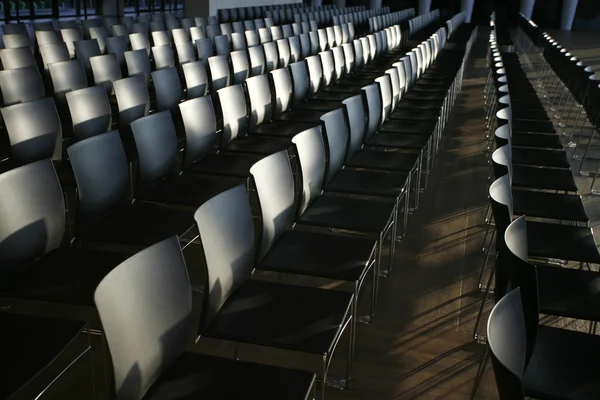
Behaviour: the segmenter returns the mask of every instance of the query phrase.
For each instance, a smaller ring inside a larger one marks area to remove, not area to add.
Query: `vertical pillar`
[[[465,10],[465,23],[469,23],[471,22],[472,14],[473,10],[474,0],[461,0],[461,12]]]
[[[578,0],[563,0],[562,12],[561,19],[561,23],[560,30],[571,30],[573,23],[578,3]]]
[[[531,19],[532,14],[535,3],[535,0],[521,0],[520,12],[528,19]]]
[[[431,0],[419,0],[418,5],[418,15],[420,15],[427,14],[429,11],[430,13],[431,4]]]

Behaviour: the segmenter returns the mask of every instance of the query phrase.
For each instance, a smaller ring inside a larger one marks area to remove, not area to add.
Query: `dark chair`
[[[182,90],[178,72],[176,68],[165,68],[165,69],[154,71],[152,73],[152,79],[156,95],[156,109],[159,111],[170,111],[177,110],[179,104],[183,99],[183,92]]]
[[[250,76],[254,76],[261,75],[265,73],[266,63],[265,55],[263,47],[259,45],[251,47],[247,49],[251,68],[250,72]]]
[[[54,44],[47,44],[39,47],[39,50],[42,61],[42,65],[44,70],[48,70],[50,64],[62,62],[70,60],[69,52],[65,43],[61,42]]]
[[[125,54],[128,50],[128,44],[126,36],[117,36],[113,37],[106,38],[106,53],[115,55],[122,71],[125,72],[127,69]]]
[[[254,267],[256,255],[253,220],[244,185],[238,186],[218,195],[201,206],[195,216],[204,250],[207,268],[206,303],[200,336],[283,349],[316,355],[322,360],[319,372],[322,382],[326,382],[329,366],[340,338],[347,327],[353,328],[352,319],[353,294],[340,291],[281,284],[250,279]],[[260,295],[261,302],[252,304],[247,301]],[[325,393],[324,387],[319,398],[324,399]],[[349,379],[349,362],[346,379]],[[215,226],[221,227],[215,231]]]
[[[91,57],[90,60],[95,85],[99,85],[104,87],[108,95],[113,95],[113,82],[122,78],[122,74],[120,65],[116,56],[112,54],[107,54],[105,55]]]
[[[212,38],[202,38],[195,40],[195,44],[197,48],[198,56],[200,60],[206,60],[214,55],[213,42]]]
[[[107,49],[106,42],[110,35],[106,27],[102,26],[96,27],[90,27],[89,32],[89,38],[97,40],[101,53],[105,55]]]
[[[192,296],[188,274],[179,241],[174,237],[155,244],[132,257],[120,265],[100,283],[94,296],[112,359],[113,379],[113,394],[116,399],[157,399],[166,390],[201,397],[217,397],[231,400],[249,396],[253,398],[270,399],[284,398],[305,400],[310,397],[315,375],[311,373],[213,357],[185,351],[189,332],[192,324]],[[202,380],[202,384],[191,388],[186,383],[190,380]],[[132,370],[137,371],[138,379],[130,379]],[[148,350],[158,347],[162,350],[157,353]],[[137,345],[132,347],[129,340],[134,340]],[[130,295],[120,297],[118,293]],[[146,314],[145,309],[153,311]]]
[[[184,41],[175,43],[178,63],[181,67],[182,66],[188,63],[195,62],[197,59],[196,53],[192,42],[188,41]]]
[[[130,76],[143,75],[147,85],[148,87],[150,84],[152,70],[150,61],[148,53],[145,50],[142,49],[138,50],[129,51],[125,52],[125,58],[127,67],[128,75]]]
[[[211,78],[211,93],[217,92],[217,91],[230,85],[231,83],[231,74],[228,60],[226,55],[218,55],[209,58],[207,60]]]
[[[152,57],[154,62],[155,70],[159,70],[169,68],[174,68],[176,65],[175,60],[175,56],[172,47],[169,45],[161,45],[152,47]]]
[[[61,28],[60,30],[63,42],[67,45],[71,59],[75,58],[76,54],[74,42],[80,41],[84,39],[81,31],[77,28]]]
[[[78,193],[77,211],[75,221],[76,239],[86,242],[111,244],[119,247],[126,246],[137,249],[151,245],[174,235],[184,237],[193,227],[193,218],[190,212],[182,210],[175,210],[145,203],[132,203],[128,200],[130,188],[129,169],[126,155],[118,132],[113,131],[82,140],[67,149],[77,183]]]
[[[77,140],[82,140],[109,131],[112,124],[112,114],[109,100],[105,88],[100,86],[94,86],[69,92],[65,94],[68,105],[73,125],[73,137]]]
[[[216,55],[228,55],[231,51],[231,46],[229,37],[226,35],[220,35],[213,38],[213,40],[215,45]]]
[[[118,106],[118,115],[119,129],[122,131],[129,131],[130,124],[134,121],[148,115],[150,108],[150,100],[147,88],[144,80],[142,76],[133,76],[128,78],[118,80],[113,83],[114,91]]]
[[[525,399],[525,396],[543,399],[594,399],[600,390],[600,385],[596,379],[597,369],[589,360],[589,355],[600,349],[600,342],[595,335],[546,326],[539,325],[539,312],[537,308],[537,298],[534,272],[530,280],[534,283],[527,288],[515,288],[496,304],[489,317],[487,332],[493,367],[499,393],[502,400]],[[533,286],[534,292],[526,290]]]
[[[77,57],[82,63],[86,71],[86,73],[91,74],[92,70],[90,59],[92,57],[101,55],[100,48],[96,39],[89,39],[87,40],[81,40],[74,43],[75,51]]]
[[[289,42],[287,38],[283,38],[276,41],[277,49],[279,57],[278,68],[285,68],[289,65],[291,57],[291,51]]]
[[[262,45],[264,51],[265,57],[265,73],[273,71],[279,67],[279,57],[278,50],[276,42],[267,42]]]
[[[142,50],[146,51],[147,55],[150,56],[151,54],[151,46],[150,42],[146,33],[130,33],[129,38],[132,50]]]
[[[205,64],[201,60],[199,61],[191,62],[184,65],[182,67],[187,90],[187,98],[190,99],[205,96],[208,91],[208,78]]]

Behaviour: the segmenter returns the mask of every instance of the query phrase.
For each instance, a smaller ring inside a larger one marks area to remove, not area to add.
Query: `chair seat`
[[[193,207],[195,209],[211,198],[241,183],[239,179],[228,178],[204,177],[199,177],[191,175],[181,175],[163,182],[152,188],[141,193],[137,196],[138,200],[151,202]]]
[[[447,95],[447,91],[440,92],[438,91],[428,92],[430,91],[413,91],[411,90],[403,96],[403,100],[401,101],[408,100],[430,100],[441,101],[445,100]]]
[[[309,99],[305,102],[299,105],[297,109],[304,110],[311,110],[327,112],[341,107],[344,105],[340,102],[349,96],[345,95],[344,99],[331,101],[329,100]]]
[[[309,372],[233,360],[187,352],[178,357],[175,361],[160,377],[152,386],[143,399],[148,400],[212,399],[232,400],[245,399],[256,399],[275,400],[284,399],[305,400],[310,398],[315,377],[314,373]]]
[[[386,147],[391,147],[406,148],[418,150],[425,148],[430,138],[422,135],[408,135],[390,134],[384,133],[386,134],[376,134],[364,144],[369,146]]]
[[[421,85],[418,82],[411,86],[409,94],[411,92],[420,93],[424,92],[426,93],[430,92],[434,93],[447,94],[449,87],[450,86],[445,83],[441,83],[438,85],[433,85],[429,84]]]
[[[526,148],[512,147],[512,158],[513,164],[520,165],[518,164],[524,165],[550,167],[557,168],[570,168],[570,164],[567,158],[566,152],[562,149],[557,151],[553,150]]]
[[[325,186],[325,190],[333,192],[388,197],[397,198],[403,193],[407,183],[408,177],[408,173],[391,173],[379,171],[371,171],[347,169],[342,169],[334,178],[330,183]]]
[[[308,101],[309,103],[316,100],[323,101],[341,102],[352,96],[352,94],[360,92],[360,87],[356,87],[352,88],[349,88],[346,90],[355,89],[349,93],[346,91],[339,91],[341,92],[333,91],[322,91],[316,94]],[[340,85],[335,85],[338,86]]]
[[[559,136],[555,134],[520,133],[513,130],[512,139],[512,145],[519,147],[537,148],[544,149],[554,149],[559,150],[564,148],[562,144]]]
[[[511,97],[511,102],[512,106],[511,110],[511,114],[513,118],[513,123],[516,121],[526,121],[528,120],[546,122],[544,123],[551,122],[545,110],[533,107],[523,104],[521,108],[517,108],[513,103]],[[521,103],[525,102],[520,102]]]
[[[185,169],[183,173],[198,174],[219,175],[246,178],[250,175],[249,171],[252,166],[264,156],[259,155],[238,153],[234,154],[228,153],[221,153],[217,154],[210,154]]]
[[[340,197],[329,195],[323,195],[316,198],[299,218],[297,222],[301,224],[351,230],[370,233],[378,235],[385,230],[391,220],[395,206],[395,202],[391,201],[366,200],[354,198]]]
[[[443,100],[434,100],[412,99],[402,99],[397,106],[396,110],[403,109],[417,109],[421,110],[425,109],[426,110],[431,109],[436,110],[439,114],[439,110],[443,104]]]
[[[512,190],[513,202],[513,212],[517,215],[526,215],[530,217],[535,217],[569,221],[588,222],[589,219],[586,213],[580,196],[576,195],[569,195],[543,192],[539,192],[519,190]]]
[[[271,138],[256,136],[246,136],[245,138],[237,139],[229,143],[223,150],[226,151],[269,155],[285,149],[289,149],[292,145],[290,139],[285,138]]]
[[[554,190],[568,192],[577,192],[578,188],[575,182],[571,171],[566,169],[554,169],[538,168],[525,166],[513,165],[513,176],[512,183],[513,187],[518,187],[545,190]]]
[[[424,135],[431,135],[435,130],[438,121],[433,122],[425,121],[409,121],[393,120],[389,120],[384,123],[380,129],[380,133],[394,133],[401,134]]]
[[[557,133],[551,121],[543,121],[523,120],[513,119],[512,124],[512,128],[513,132],[539,133]]]
[[[404,172],[412,171],[416,167],[419,157],[418,153],[412,153],[389,151],[380,151],[363,149],[357,152],[346,164],[347,167],[354,168],[366,168],[371,169]]]
[[[291,138],[299,133],[319,125],[318,123],[304,122],[278,121],[274,121],[272,122],[263,124],[258,126],[252,130],[251,135],[257,135],[286,137]]]
[[[585,270],[543,265],[537,265],[538,292],[540,313],[594,321],[600,321],[600,288],[597,284],[598,280],[598,272]]]
[[[0,355],[0,369],[2,373],[2,384],[0,384],[0,398],[7,399],[43,371],[47,369],[53,361],[67,349],[85,327],[85,323],[80,321],[14,314],[2,312],[0,316]]]
[[[573,261],[586,262],[597,264],[600,263],[600,255],[597,248],[591,228],[527,221],[527,235],[529,254],[534,257],[542,257]]]
[[[202,335],[215,338],[317,354],[330,354],[340,333],[353,301],[353,294],[346,292],[254,280],[247,280],[228,298]]]
[[[427,121],[438,121],[440,114],[440,109],[419,109],[401,108],[400,106],[401,102],[396,109],[390,116],[389,119],[394,120],[404,120]]]
[[[316,122],[320,125],[320,119],[322,115],[323,115],[330,110],[319,110],[297,109],[293,109],[282,114],[274,119],[276,120],[285,121],[312,122]]]
[[[175,235],[182,236],[195,226],[193,212],[170,209],[166,207],[141,203],[137,203],[131,206],[126,206],[115,209],[102,219],[83,230],[77,237],[82,240],[89,241],[142,246],[146,247]]]
[[[5,289],[7,294],[29,299],[52,302],[73,304],[94,307],[94,293],[101,280],[113,269],[128,258],[128,254],[66,247],[52,251],[36,262],[34,266],[25,272],[7,282]]]
[[[259,265],[259,269],[304,275],[356,282],[362,279],[368,270],[368,262],[372,257],[377,241],[372,239],[357,237],[336,235],[295,230],[291,230],[286,232],[275,242]]]
[[[600,352],[600,341],[596,335],[545,326],[539,326],[535,347],[532,356],[523,376],[523,387],[525,395],[536,398],[583,400],[597,399],[600,392],[600,381],[597,377],[600,372],[600,367],[592,361],[592,355]]]

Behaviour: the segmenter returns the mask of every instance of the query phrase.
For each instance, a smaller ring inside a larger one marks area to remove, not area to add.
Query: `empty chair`
[[[233,84],[238,84],[244,82],[248,78],[250,71],[250,66],[247,52],[244,50],[239,51],[235,51],[230,54],[233,76],[232,78]]]
[[[265,74],[266,62],[264,50],[262,46],[248,47],[248,54],[250,62],[251,69],[250,76],[255,76]]]
[[[208,91],[208,79],[206,67],[203,61],[198,61],[185,64],[182,67],[187,90],[187,98],[190,99],[205,96]]]
[[[166,68],[175,68],[175,59],[173,49],[168,45],[163,45],[161,46],[156,46],[152,48],[152,53],[155,66],[155,69],[158,70]]]
[[[173,42],[176,44],[182,42],[189,42],[190,38],[189,30],[182,28],[178,28],[180,29],[175,29],[171,31],[171,34],[173,38]]]
[[[35,66],[16,69],[0,70],[0,89],[2,96],[2,104],[5,106],[41,99],[45,96],[45,90],[43,82],[38,70]]]
[[[254,19],[253,23],[254,21],[255,29],[257,30],[261,28],[265,28],[266,27],[265,20],[260,18],[256,19]]]
[[[2,62],[2,66],[4,70],[36,66],[36,62],[32,52],[31,52],[29,47],[23,47],[19,48],[5,49],[0,49],[0,61]]]
[[[43,31],[36,31],[35,33],[37,46],[39,47],[50,44],[56,44],[63,43],[62,39],[57,31],[51,30],[45,30]]]
[[[210,38],[203,38],[202,39],[198,39],[195,43],[197,48],[198,56],[200,60],[206,60],[214,55],[213,44],[213,40]]]
[[[202,380],[203,384],[192,391],[182,387],[190,396],[209,397],[215,393],[230,398],[252,397],[270,400],[282,398],[300,400],[309,397],[315,374],[207,356],[186,351],[186,338],[192,325],[192,308],[190,282],[179,241],[174,236],[156,244],[132,257],[113,270],[99,285],[94,297],[111,356],[114,379],[115,399],[138,398],[167,390],[180,390],[173,386],[174,382],[185,382],[185,377],[190,376]],[[144,380],[133,385],[125,378],[135,365]],[[168,330],[169,340],[160,356],[147,351],[158,345],[165,346],[164,335]],[[133,347],[129,345],[132,341],[141,345]],[[121,298],[114,293],[126,294],[131,293]],[[135,321],[135,326],[124,321]],[[220,382],[229,382],[225,386]]]
[[[151,46],[147,34],[143,33],[133,33],[129,35],[132,50],[145,50],[150,57],[151,51]]]
[[[213,38],[216,50],[216,55],[226,55],[230,53],[231,49],[230,41],[227,35],[220,35]]]
[[[300,42],[300,38],[297,36],[293,36],[288,39],[289,43],[290,53],[290,58],[289,62],[291,63],[300,61],[302,58],[302,51]],[[281,59],[281,55],[280,53],[280,57]]]
[[[150,100],[146,84],[142,76],[133,76],[128,78],[118,80],[113,82],[114,92],[117,101],[119,114],[118,119],[120,129],[127,129],[132,122],[149,114],[150,106]]]
[[[69,19],[71,20],[59,20],[57,21],[58,27],[60,30],[67,29],[78,29],[77,21],[73,19]]]
[[[226,36],[229,37],[234,31],[232,25],[229,23],[222,23],[221,25],[220,23],[220,28],[221,34]]]
[[[219,55],[208,58],[208,63],[211,79],[211,90],[215,92],[222,88],[229,86],[231,83],[231,77],[228,60],[226,56],[222,55]]]
[[[310,38],[309,34],[301,34],[299,38],[300,42],[301,54],[301,59],[304,59],[311,55],[312,55],[312,50]],[[299,61],[301,60],[296,60]]]
[[[321,51],[320,46],[320,41],[319,36],[317,31],[312,31],[308,33],[310,41],[310,45],[311,55],[315,55],[317,54]]]
[[[104,54],[106,53],[106,41],[110,35],[107,29],[103,26],[96,27],[90,27],[89,31],[90,35],[90,39],[96,39],[98,43],[101,53]]]
[[[15,48],[28,47],[33,53],[33,45],[31,40],[28,34],[5,34],[2,38],[5,48],[9,49],[11,48]]]
[[[90,30],[93,27],[102,27],[104,28],[102,21],[99,19],[85,19],[81,21],[81,25],[83,33],[85,39],[91,39]]]
[[[267,28],[262,28],[258,29],[259,39],[260,37],[260,43],[262,44],[273,41],[272,40],[272,38],[270,30]]]
[[[151,21],[149,26],[152,33],[155,32],[163,32],[167,29],[164,22],[161,20],[154,20],[152,21]]]
[[[121,37],[125,38],[126,42],[129,44],[130,39],[129,38],[129,33],[126,26],[124,25],[117,24],[110,27],[111,31],[112,37]]]
[[[47,71],[50,64],[65,61],[69,61],[70,59],[69,53],[66,44],[62,42],[55,44],[47,44],[39,47],[39,51],[41,56],[43,68]]]
[[[279,59],[278,67],[283,68],[287,67],[289,65],[291,57],[291,52],[289,43],[288,39],[281,39],[276,42],[278,51]]]
[[[289,38],[295,35],[294,34],[294,33],[291,25],[287,24],[288,25],[284,25],[281,27],[282,33],[282,37],[285,38]]]
[[[105,88],[99,86],[95,86],[68,92],[65,96],[68,104],[73,125],[73,137],[77,140],[82,140],[94,136],[102,134],[110,130],[112,122],[112,115],[109,101]]]
[[[179,104],[183,99],[183,95],[179,75],[176,68],[165,68],[165,69],[154,71],[152,73],[152,80],[154,85],[156,96],[156,107],[158,111],[163,111],[176,110]]]
[[[233,51],[241,50],[245,50],[248,47],[246,41],[246,37],[244,33],[243,32],[241,33],[233,33],[231,37],[231,43]]]
[[[82,40],[74,43],[77,57],[82,63],[87,73],[92,73],[90,59],[92,57],[101,55],[100,49],[98,43],[96,39],[91,39],[87,40]]]
[[[261,42],[258,32],[254,30],[246,30],[245,34],[247,45],[250,49],[250,47],[259,45]]]
[[[152,70],[150,61],[149,57],[147,53],[143,48],[138,50],[129,51],[125,52],[125,57],[128,73],[129,76],[133,76],[140,75],[144,76],[147,87],[149,84]]]
[[[206,28],[206,34],[209,39],[212,39],[217,36],[221,35],[221,31],[219,26],[217,25],[208,25]]]
[[[265,73],[273,70],[278,68],[279,62],[279,56],[276,42],[269,42],[264,44],[263,43],[263,47],[265,56]]]
[[[327,39],[328,45],[328,49],[331,49],[337,45],[334,29],[333,27],[327,27],[326,30]]]
[[[55,30],[55,27],[54,22],[50,21],[46,22],[34,22],[33,24],[33,28],[35,32],[51,31]]]
[[[56,106],[62,121],[67,125],[70,120],[70,115],[65,95],[69,92],[81,89],[86,88],[88,84],[86,73],[80,60],[71,60],[69,61],[54,63],[49,65],[49,71],[52,83]]]
[[[271,40],[276,41],[284,38],[283,32],[281,26],[273,26],[270,28],[271,36]]]
[[[9,138],[11,151],[11,163],[16,166],[22,165],[48,158],[60,160],[62,156],[61,150],[62,130],[60,120],[52,98],[45,98],[24,103],[16,104],[0,109]]]
[[[80,32],[78,28],[72,28],[62,29],[60,30],[63,42],[66,44],[71,58],[75,58],[76,54],[75,49],[75,42],[82,41],[83,37],[82,33]]]
[[[195,42],[199,39],[206,38],[205,30],[201,27],[193,27],[191,28],[190,29],[190,34],[192,43],[197,43]]]
[[[153,31],[152,34],[152,41],[155,47],[156,46],[171,46],[171,38],[169,32],[165,31]]]
[[[250,30],[255,31],[257,28],[254,21],[252,20],[245,20],[247,21],[243,21],[244,27],[244,31],[248,31]]]
[[[121,79],[122,75],[120,66],[115,55],[111,54],[109,54],[89,58],[90,60],[95,85],[103,85],[109,95],[113,93],[112,82]]]
[[[183,41],[176,43],[177,60],[179,65],[183,65],[187,63],[196,61],[197,58],[193,43],[189,41]]]
[[[126,65],[125,52],[128,51],[128,44],[126,40],[125,36],[107,37],[106,44],[106,53],[115,55],[120,66],[123,71],[127,70],[126,69]]]
[[[122,141],[117,130],[88,138],[72,145],[67,150],[77,183],[78,191],[78,205],[76,219],[76,238],[80,241],[144,247],[149,246],[174,235],[183,236],[193,225],[189,212],[151,205],[141,202],[132,204],[127,200],[130,191],[128,162]],[[100,87],[102,95],[106,96],[105,91]]]

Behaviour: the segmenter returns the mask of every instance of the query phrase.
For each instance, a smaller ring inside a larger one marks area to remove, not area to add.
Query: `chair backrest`
[[[168,178],[174,170],[174,167],[177,162],[178,145],[176,129],[169,111],[164,111],[137,119],[131,123],[131,128],[136,146],[138,158],[138,171],[136,183],[138,193],[151,187]]]
[[[0,204],[0,276],[4,277],[22,272],[39,258],[60,246],[63,240],[65,225],[65,207],[63,193],[51,160],[46,158],[14,169],[0,175],[0,192],[5,193]]]
[[[106,39],[106,52],[109,54],[113,54],[117,59],[119,65],[124,72],[126,65],[125,52],[129,51],[128,50],[128,43],[125,36],[116,36],[114,37],[110,37]]]
[[[492,364],[499,394],[501,400],[516,400],[525,399],[523,392],[522,379],[526,364],[527,338],[525,323],[525,314],[523,308],[520,288],[516,288],[498,301],[492,310],[488,320],[487,331],[488,342],[491,353]]]
[[[88,83],[86,74],[82,64],[79,60],[70,60],[72,61],[67,61],[55,63],[49,65],[49,71],[52,83],[56,104],[62,118],[65,112],[68,113],[65,95],[68,92],[75,90],[86,88]]]
[[[301,51],[301,58],[304,59],[311,55],[312,55],[312,50],[310,37],[308,33],[304,33],[299,36]]]
[[[339,44],[336,42],[335,33],[333,27],[327,27],[326,30],[327,41],[328,45],[328,49],[331,49]]]
[[[265,53],[262,46],[254,46],[248,48],[248,53],[251,67],[250,76],[254,76],[261,75],[265,73],[266,65]]]
[[[309,97],[317,93],[320,89],[323,82],[323,67],[321,61],[321,57],[318,55],[314,56],[311,56],[306,59],[309,77],[309,86],[308,97]]]
[[[234,33],[243,34],[245,31],[244,22],[242,21],[236,21],[232,23],[232,27],[233,31],[231,34],[231,35]]]
[[[294,220],[294,180],[287,149],[268,156],[254,164],[250,170],[256,187],[262,215],[262,227],[259,244],[258,259],[262,259],[275,241],[286,231],[292,228]]]
[[[258,31],[259,36],[261,45],[262,44],[267,43],[272,41],[272,38],[270,30],[267,28],[259,28]]]
[[[375,78],[375,82],[379,83],[380,92],[382,100],[382,112],[381,119],[382,123],[386,121],[390,114],[392,110],[392,98],[393,100],[391,80],[388,74]]]
[[[183,65],[182,67],[187,90],[187,97],[188,99],[205,96],[208,91],[208,79],[206,67],[203,61],[195,61]]]
[[[177,237],[172,237],[153,245],[132,256],[114,269],[103,279],[96,289],[94,297],[112,361],[116,399],[140,400],[159,377],[185,349],[192,317],[192,298],[187,270]]]
[[[191,62],[195,62],[197,59],[196,52],[193,44],[189,41],[182,41],[175,44],[177,56],[178,64],[181,66]]]
[[[273,41],[276,41],[281,39],[284,38],[283,32],[281,26],[272,26],[271,28],[270,26],[271,37]]]
[[[29,47],[18,47],[20,48],[0,49],[0,61],[2,62],[2,66],[4,70],[11,69],[23,68],[25,67],[36,66],[36,62],[32,52]]]
[[[292,107],[295,107],[299,104],[307,99],[309,92],[309,74],[306,60],[304,60],[299,62],[291,64],[290,68],[293,85],[292,96],[293,103]],[[313,57],[318,57],[316,56],[310,56]]]
[[[156,95],[156,106],[158,111],[176,110],[183,98],[183,94],[178,72],[176,68],[166,68],[152,72],[152,79]]]
[[[246,32],[245,30],[245,34],[247,45],[248,47],[257,46],[261,44],[260,36],[259,35],[257,31],[253,30],[247,30]]]
[[[261,75],[259,76],[252,77],[246,80],[246,87],[250,102],[250,108],[249,112],[250,116],[249,121],[249,130],[251,131],[261,124],[270,121],[272,116],[272,106],[270,89],[268,75]]]
[[[233,50],[236,51],[241,50],[245,50],[247,47],[246,37],[244,33],[236,33],[238,32],[231,34],[231,45]]]
[[[142,76],[134,76],[127,78],[118,80],[113,82],[114,92],[117,100],[119,112],[118,120],[121,127],[128,127],[134,121],[149,114],[150,106],[150,100],[147,88],[144,80]]]
[[[128,30],[126,26],[121,24],[118,24],[116,25],[111,26],[110,30],[111,30],[112,37],[123,37],[129,45],[130,39]]]
[[[359,69],[363,67],[365,64],[365,62],[363,50],[363,46],[361,40],[357,39],[352,42],[355,62],[355,69]]]
[[[278,68],[279,66],[279,58],[277,46],[276,42],[269,42],[262,45],[264,50],[266,63],[265,66],[266,68],[265,73],[269,72]]]
[[[94,39],[97,40],[101,53],[104,54],[106,53],[106,41],[110,35],[107,29],[103,26],[96,27],[90,27],[89,31],[90,35],[90,39]]]
[[[292,26],[290,24],[286,24],[281,27],[282,30],[283,38],[288,38],[294,36],[294,34]]]
[[[5,106],[41,99],[45,96],[45,90],[43,82],[38,70],[36,66],[32,66],[16,69],[0,70],[0,89],[2,96],[2,104]]]
[[[328,49],[328,45],[326,29],[318,29],[317,34],[319,42],[319,52],[325,51]]]
[[[152,47],[152,52],[153,58],[155,65],[155,69],[157,70],[175,67],[175,58],[173,50],[170,45],[162,45],[158,46]]]
[[[169,35],[169,32],[163,31],[155,31],[153,32],[152,33],[152,41],[154,44],[154,46],[170,46],[171,44],[171,35]]]
[[[321,193],[325,177],[326,167],[326,156],[325,149],[320,127],[315,127],[302,132],[296,135],[292,140],[296,147],[297,152],[301,169],[302,183],[302,190],[299,201],[298,208],[298,215],[301,215],[316,197]]]
[[[321,118],[325,137],[327,142],[328,154],[328,161],[325,179],[326,184],[332,181],[343,167],[346,156],[346,151],[348,143],[348,131],[343,108],[339,108],[323,114]]]
[[[90,59],[92,57],[101,55],[100,48],[96,39],[89,39],[85,40],[81,40],[74,43],[77,58],[81,61],[87,73],[91,73],[92,69]]]
[[[5,48],[9,49],[12,48],[18,48],[27,47],[31,51],[33,51],[33,45],[31,39],[28,34],[20,33],[15,34],[4,34],[2,38]]]
[[[293,91],[292,81],[289,68],[281,68],[271,72],[274,91],[274,97],[273,112],[274,116],[279,116],[283,113],[289,110],[292,103],[292,89]]]
[[[390,79],[392,97],[391,104],[391,109],[390,113],[394,111],[397,104],[400,100],[400,83],[398,74],[396,68],[392,68],[385,71],[386,74]]]
[[[509,180],[512,184],[512,174],[513,176],[512,168],[512,155],[511,148],[510,144],[506,144],[496,149],[492,154],[492,164],[495,178],[497,178],[503,175],[508,175]],[[502,127],[495,131],[503,130]],[[510,133],[508,136],[510,137]]]
[[[297,62],[301,60],[302,56],[302,50],[300,42],[300,38],[297,36],[290,36],[292,37],[288,38],[290,51],[290,63]]]
[[[242,83],[248,78],[250,71],[250,67],[248,55],[244,49],[239,51],[235,51],[230,54],[231,65],[233,74],[232,84],[237,84]]]
[[[73,124],[73,135],[76,140],[81,140],[107,132],[110,128],[112,123],[112,114],[109,100],[105,89],[99,86],[95,86],[68,92],[65,94]]]
[[[67,149],[77,184],[78,190],[78,196],[76,224],[78,231],[86,228],[107,214],[116,207],[126,204],[129,191],[129,169],[126,154],[118,131],[113,131],[88,138],[72,145]],[[100,88],[102,93],[106,94],[104,90]]]
[[[197,48],[198,56],[199,60],[205,60],[214,55],[213,44],[213,40],[210,38],[200,38],[202,39],[197,39],[195,43]]]
[[[43,30],[41,31],[36,31],[35,34],[37,45],[39,47],[50,44],[56,44],[63,43],[62,39],[57,31],[53,30]]]
[[[211,79],[211,90],[214,91],[218,91],[218,90],[228,86],[231,84],[231,74],[227,56],[223,55],[219,55],[208,58],[208,63]]]
[[[194,27],[190,28],[190,34],[192,43],[196,43],[197,40],[202,38],[206,38],[206,33],[204,28],[200,26],[196,27]]]
[[[176,44],[182,42],[189,42],[190,40],[190,35],[189,30],[188,30],[181,28],[176,28],[178,29],[174,29],[170,32],[173,38],[173,42]]]
[[[97,56],[89,58],[93,74],[95,84],[103,86],[109,95],[113,93],[112,83],[117,80],[121,79],[122,76],[121,69],[116,56],[112,54],[105,55]]]
[[[512,219],[513,211],[512,188],[511,190],[510,180],[508,175],[505,175],[498,178],[490,185],[489,194],[496,226],[498,251],[502,251],[505,244],[503,239],[506,230]]]
[[[221,89],[217,92],[219,99],[223,115],[222,145],[227,144],[236,138],[245,136],[247,131],[248,114],[245,96],[242,85],[237,84]]]
[[[2,116],[9,138],[11,149],[11,161],[18,166],[48,158],[60,159],[62,155],[62,130],[61,123],[52,98],[43,98],[43,99],[12,105],[1,109]]]
[[[47,44],[39,47],[42,63],[44,70],[48,70],[50,64],[60,62],[67,61],[71,60],[70,59],[69,53],[65,43],[61,42],[56,44]]]
[[[379,129],[381,125],[382,109],[382,100],[378,83],[374,83],[362,88],[362,92],[367,106],[367,117],[368,123],[367,127],[366,140],[370,139]]]
[[[186,145],[184,161],[184,169],[211,152],[216,144],[217,134],[217,122],[212,100],[210,96],[205,96],[192,99],[184,102],[179,105],[185,130],[186,140]]]
[[[133,76],[140,75],[144,77],[147,87],[150,83],[150,79],[152,70],[150,60],[147,52],[142,49],[125,52],[125,58],[127,67],[128,75]]]
[[[75,49],[75,42],[83,40],[83,36],[79,29],[75,28],[68,28],[60,30],[63,42],[66,43],[71,58],[75,58],[76,54]]]
[[[204,250],[207,268],[207,296],[205,308],[203,326],[207,326],[228,298],[245,280],[250,278],[254,264],[255,252],[254,239],[254,225],[245,187],[241,185],[224,192],[205,202],[195,213],[195,219],[197,223],[200,237]]]
[[[278,67],[280,68],[284,68],[288,66],[290,62],[291,56],[291,52],[290,45],[288,39],[284,38],[276,41],[277,48],[279,56],[279,60]]]
[[[349,137],[349,142],[346,161],[348,160],[360,150],[364,142],[366,130],[366,121],[367,123],[364,107],[364,100],[361,94],[356,95],[345,99],[342,103],[344,104],[348,121]]]
[[[226,35],[220,35],[213,38],[216,50],[216,54],[219,55],[228,55],[231,51],[231,46],[229,37]]]
[[[151,51],[151,46],[150,42],[146,33],[133,33],[129,35],[132,50],[145,50],[150,57]]]
[[[330,85],[334,82],[335,68],[332,49],[324,52],[319,53],[319,57],[321,61],[322,81],[322,86],[326,87]],[[309,67],[310,69],[310,62]]]

